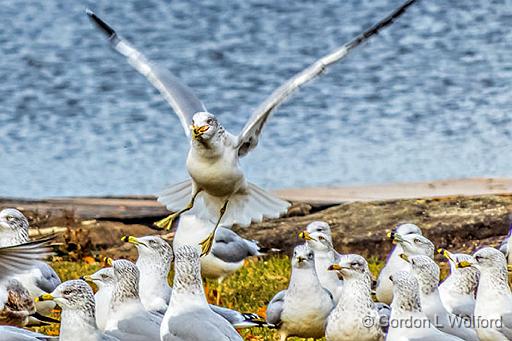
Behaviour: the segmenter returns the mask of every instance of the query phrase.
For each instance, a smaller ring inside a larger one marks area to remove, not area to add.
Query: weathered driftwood
[[[297,235],[312,220],[325,220],[331,225],[336,248],[341,252],[356,252],[368,256],[383,256],[392,246],[385,236],[386,232],[400,222],[410,222],[418,224],[423,229],[425,234],[439,246],[470,250],[482,242],[494,244],[507,233],[509,224],[509,215],[512,210],[512,195],[488,195],[482,196],[376,201],[347,203],[316,211],[311,214],[311,206],[304,204],[295,204],[288,217],[255,224],[247,229],[235,228],[239,233],[248,238],[259,240],[265,246],[280,248],[286,253],[299,242]],[[94,198],[56,199],[41,201],[16,201],[0,200],[0,207],[18,207],[26,213],[34,228],[46,228],[46,230],[63,231],[62,227],[69,227],[72,231],[77,230],[76,239],[80,240],[85,234],[91,242],[87,244],[96,248],[95,253],[108,249],[109,253],[130,251],[119,241],[122,234],[142,235],[156,232],[148,227],[154,220],[169,213],[151,197],[129,197],[127,198]]]

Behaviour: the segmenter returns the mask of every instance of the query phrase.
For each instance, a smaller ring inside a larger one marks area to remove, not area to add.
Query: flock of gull
[[[417,0],[407,0],[388,16],[347,43],[317,61],[287,81],[270,95],[253,113],[239,135],[234,135],[225,130],[216,118],[185,84],[169,71],[148,59],[91,10],[86,14],[106,36],[113,49],[120,54],[158,90],[177,114],[191,144],[186,165],[190,178],[166,189],[157,199],[174,213],[154,224],[156,229],[177,228],[171,245],[158,235],[140,237],[124,236],[122,240],[135,246],[138,252],[137,263],[122,259],[106,259],[107,267],[77,279],[62,282],[45,260],[51,253],[52,237],[30,241],[28,219],[18,209],[8,208],[0,211],[0,340],[171,340],[176,341],[243,340],[237,330],[245,328],[274,328],[282,341],[292,337],[337,340],[512,340],[512,295],[509,287],[507,261],[512,259],[512,241],[505,240],[500,250],[485,246],[472,255],[450,253],[443,249],[436,250],[450,262],[450,275],[440,284],[440,270],[434,259],[436,248],[417,225],[400,224],[388,235],[395,244],[375,284],[372,279],[367,260],[357,254],[340,254],[335,250],[329,224],[321,221],[311,222],[299,236],[305,242],[295,247],[291,260],[292,270],[288,288],[276,294],[268,304],[265,319],[253,313],[243,313],[208,303],[203,286],[203,277],[222,280],[242,267],[246,257],[261,256],[266,252],[256,242],[243,239],[229,228],[235,225],[246,227],[265,218],[277,218],[286,213],[290,204],[247,181],[239,165],[240,159],[256,147],[263,128],[273,111],[300,87],[313,79],[400,17]],[[24,328],[49,323],[60,323],[59,337],[47,336]],[[60,322],[49,316],[57,305],[61,308]],[[174,263],[174,278],[171,288],[167,279]]]

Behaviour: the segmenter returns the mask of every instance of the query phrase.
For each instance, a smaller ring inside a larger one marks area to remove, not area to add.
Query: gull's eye
[[[156,244],[157,243],[153,240],[150,240],[149,243],[150,245],[155,246]]]
[[[66,289],[61,293],[65,296],[69,296],[68,295],[72,294],[72,290],[70,289]]]
[[[6,215],[6,220],[10,222],[14,221],[15,219],[15,217],[13,216],[8,215],[7,217]]]
[[[414,241],[414,243],[419,244],[421,243],[421,240],[417,238],[415,238]]]
[[[309,259],[312,259],[313,257],[313,253],[309,253],[308,256]]]
[[[349,265],[353,268],[360,266],[359,265],[359,263],[355,261],[353,262]]]
[[[322,229],[321,228],[317,228],[316,232],[317,231],[318,232],[322,232]]]
[[[101,274],[101,278],[104,279],[106,279],[108,276],[104,274]]]
[[[479,256],[475,256],[475,260],[478,262],[479,262],[484,258],[482,256],[478,255]]]
[[[321,236],[319,236],[319,240],[325,240],[325,238]]]
[[[212,118],[208,118],[210,119],[206,119],[208,120],[206,121],[208,125],[212,125],[214,123]]]

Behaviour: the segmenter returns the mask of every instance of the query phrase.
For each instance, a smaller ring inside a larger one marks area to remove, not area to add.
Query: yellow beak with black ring
[[[126,235],[121,238],[121,241],[133,244],[134,245],[140,245],[147,246],[144,243],[139,241],[136,237],[132,236],[126,236]]]
[[[437,248],[437,253],[443,256],[447,259],[453,262],[455,262],[455,261],[452,257],[451,253],[445,249],[441,248],[439,248],[438,250]]]
[[[410,259],[409,258],[406,254],[402,253],[399,255],[400,258],[409,263],[410,263]]]
[[[112,266],[112,264],[114,260],[112,258],[108,257],[104,257],[103,260],[104,263],[109,266]]]
[[[470,262],[466,260],[462,260],[464,261],[461,261],[456,264],[456,268],[465,268],[473,266],[473,263]]]
[[[338,264],[333,264],[329,266],[327,270],[332,271],[338,271],[343,269],[343,267]]]
[[[53,301],[54,299],[54,297],[50,294],[42,294],[34,299],[34,302],[38,302],[47,301]]]
[[[190,128],[192,136],[195,139],[199,139],[209,128],[209,126],[207,125],[199,126],[191,125]]]
[[[304,231],[303,231],[298,234],[298,237],[307,241],[308,240],[316,240],[316,239],[312,237],[309,233],[310,232]]]
[[[93,281],[91,276],[89,275],[83,275],[85,276],[81,276],[80,279],[87,282],[92,283]]]

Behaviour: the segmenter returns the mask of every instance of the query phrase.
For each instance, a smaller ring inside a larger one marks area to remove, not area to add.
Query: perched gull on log
[[[247,226],[254,222],[259,222],[264,218],[276,218],[285,213],[290,204],[280,199],[247,181],[238,161],[257,146],[263,127],[274,110],[300,87],[325,72],[328,67],[344,58],[355,48],[391,24],[413,4],[416,0],[407,0],[388,16],[347,43],[321,58],[305,69],[288,80],[271,94],[254,112],[240,133],[235,136],[226,131],[214,115],[208,112],[204,104],[195,96],[193,92],[168,70],[151,61],[128,42],[120,37],[113,29],[88,9],[87,14],[107,36],[112,47],[119,53],[127,58],[129,63],[156,87],[178,115],[187,136],[191,138],[187,164],[190,179],[168,188],[159,196],[159,201],[175,213],[156,223],[158,227],[170,229],[173,220],[184,212],[193,208],[196,200],[200,203],[200,209],[193,210],[197,214],[203,214],[209,219],[216,219],[216,226],[202,243],[202,254],[207,254],[212,246],[216,228],[221,222],[228,227],[234,225]]]
[[[225,319],[221,317],[211,309],[206,299],[200,273],[200,269],[199,252],[193,246],[180,246],[175,253],[175,271],[173,291],[168,308],[163,319],[160,332],[162,341],[195,341],[212,340],[241,341],[242,337],[238,334],[232,325]]]
[[[95,300],[95,315],[98,328],[103,331],[106,329],[110,308],[110,303],[115,286],[115,277],[113,267],[107,267],[102,269],[101,269],[91,275],[87,275],[82,277],[83,280],[94,283],[97,287],[97,290],[94,296]]]
[[[468,318],[473,317],[476,300],[476,292],[478,285],[480,275],[479,270],[474,267],[458,268],[457,264],[463,261],[470,261],[472,257],[470,255],[459,253],[454,254],[444,249],[439,249],[438,252],[448,259],[450,266],[450,274],[439,286],[439,291],[443,304],[448,311],[458,316]]]
[[[389,277],[394,273],[399,271],[408,270],[409,266],[399,255],[403,252],[402,246],[397,242],[390,254],[389,254],[384,267],[379,274],[376,287],[376,297],[379,302],[390,304],[393,298],[393,285]],[[399,235],[404,236],[410,234],[417,234],[421,235],[422,233],[421,229],[416,225],[407,223],[396,226],[388,235],[389,238],[394,241],[394,236]]]
[[[411,340],[425,341],[429,340],[450,341],[461,341],[462,339],[452,335],[444,333],[435,327],[422,310],[418,282],[414,275],[408,271],[400,271],[390,275],[393,286],[393,298],[390,321],[396,321],[396,323],[391,323],[387,334],[386,341],[396,341]]]
[[[300,233],[299,237],[305,240],[307,244],[314,252],[315,261],[314,262],[317,275],[322,287],[330,291],[333,296],[336,303],[338,302],[341,291],[342,282],[338,277],[336,272],[328,270],[329,266],[337,262],[340,255],[335,250],[333,246],[330,227],[326,222],[320,221],[314,221],[307,225],[306,230]]]
[[[172,291],[167,279],[169,274],[171,264],[174,258],[173,250],[169,244],[159,236],[147,236],[138,238],[133,236],[125,236],[121,239],[136,246],[139,254],[136,264],[140,272],[141,276],[139,287],[139,293],[145,309],[153,313],[164,315],[167,310]],[[213,305],[209,305],[211,309],[229,322],[237,329],[261,326],[267,326],[262,317],[252,313],[241,313],[234,310]]]
[[[61,282],[58,276],[51,266],[44,262],[35,262],[32,268],[15,276],[16,279],[29,291],[33,298],[40,296],[42,294],[52,292]],[[29,240],[29,224],[27,219],[19,210],[11,208],[7,208],[0,211],[0,246],[10,246],[28,242]],[[49,315],[55,306],[55,302],[40,302],[36,304],[37,312],[42,315]]]
[[[314,256],[313,251],[306,245],[300,245],[295,247],[292,259],[292,272],[288,288],[276,294],[267,307],[267,322],[277,326],[281,341],[285,341],[288,337],[293,336],[308,338],[320,338],[324,336],[325,332],[324,328],[327,318],[334,307],[334,301],[330,292],[326,289],[322,287],[315,271]]]
[[[337,270],[343,278],[344,283],[341,289],[342,293],[336,306],[328,317],[325,332],[327,341],[351,341],[355,340],[366,341],[379,341],[384,340],[384,336],[383,331],[380,325],[381,318],[376,306],[371,297],[371,276],[367,262],[361,255],[349,254],[341,256],[337,263],[333,264],[329,267],[329,271]]]
[[[447,311],[442,302],[439,292],[438,287],[440,275],[440,270],[438,265],[430,257],[424,256],[413,256],[409,257],[402,253],[402,257],[411,264],[412,271],[419,283],[420,295],[422,310],[436,327],[444,332],[461,338],[467,341],[477,341],[478,339],[475,330],[467,327],[463,319]]]
[[[59,334],[59,340],[64,341],[115,341],[119,338],[104,333],[97,328],[95,316],[95,303],[93,291],[83,280],[71,280],[60,284],[51,294],[43,294],[37,299],[40,301],[54,301],[62,308],[60,329]]]
[[[485,247],[474,253],[471,260],[462,260],[456,265],[459,267],[476,267],[480,272],[480,277],[477,292],[474,316],[477,325],[475,327],[478,335],[481,340],[512,340],[512,296],[508,281],[507,262],[505,257],[499,250],[489,247]]]

